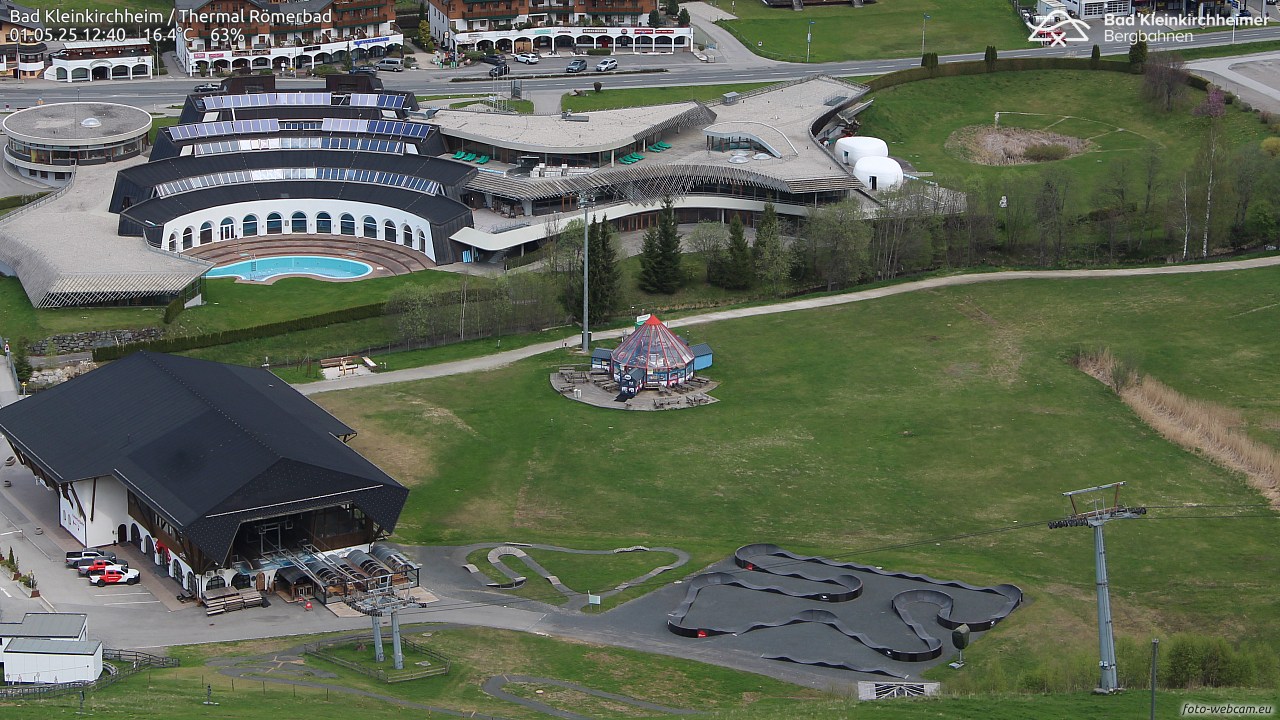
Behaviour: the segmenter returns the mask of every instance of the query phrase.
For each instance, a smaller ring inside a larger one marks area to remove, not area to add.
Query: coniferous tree
[[[606,218],[591,223],[588,229],[589,257],[589,322],[594,323],[607,319],[617,312],[621,301],[621,274],[617,264],[616,249],[614,245],[615,230]],[[565,285],[562,298],[563,304],[575,321],[581,322],[582,298],[582,263],[579,255],[576,265],[576,270],[571,272]]]
[[[641,289],[650,293],[673,294],[679,289],[683,280],[681,262],[682,258],[680,241],[673,203],[669,197],[663,200],[663,208],[659,211],[658,222],[646,231],[640,259],[641,271],[639,282]]]
[[[745,239],[744,227],[739,217],[735,214],[730,224],[730,237],[726,254],[724,271],[721,278],[723,288],[734,290],[741,290],[750,288],[754,284],[755,274],[754,260],[750,249]]]

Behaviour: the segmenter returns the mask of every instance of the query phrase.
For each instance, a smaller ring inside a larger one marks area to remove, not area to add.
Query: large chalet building
[[[652,36],[657,30],[647,27],[649,12],[658,9],[658,0],[427,0],[432,37],[446,49],[484,47],[488,43],[502,51],[538,50],[585,45],[605,47],[609,45],[579,41],[577,35],[600,36],[616,39]],[[668,28],[665,34],[683,35],[689,30]],[[632,43],[614,42],[614,46],[624,47]]]
[[[402,32],[395,24],[394,0],[310,0],[303,2],[279,4],[264,0],[177,0],[175,18],[178,34],[187,40],[177,42],[177,55],[188,73],[298,69],[317,64],[345,61],[349,55],[358,58],[383,56],[388,50],[404,43]]]

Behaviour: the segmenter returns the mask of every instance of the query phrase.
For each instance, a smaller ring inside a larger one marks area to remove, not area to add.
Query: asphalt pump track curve
[[[886,571],[875,567],[834,561],[820,557],[796,555],[776,545],[762,543],[742,546],[733,555],[734,564],[748,572],[710,572],[690,578],[684,599],[668,615],[667,625],[670,632],[684,637],[707,638],[722,635],[742,635],[758,630],[812,623],[824,625],[892,660],[903,662],[925,662],[939,658],[944,650],[943,642],[929,633],[920,619],[912,615],[912,605],[931,604],[939,607],[935,620],[944,628],[954,629],[963,624],[978,632],[989,630],[1015,610],[1023,600],[1022,591],[1014,585],[976,586],[958,581],[939,580],[925,575]],[[814,566],[860,573],[993,596],[1000,603],[983,617],[960,618],[954,617],[955,601],[951,594],[933,587],[914,588],[895,593],[890,602],[894,613],[923,645],[923,649],[909,650],[878,642],[852,627],[835,613],[820,609],[809,609],[771,620],[729,624],[689,623],[688,618],[700,593],[709,587],[728,586],[831,604],[852,602],[861,597],[864,589],[862,579],[850,573],[831,574],[811,571]],[[825,656],[815,650],[805,654],[794,652],[762,654],[764,658],[899,677],[904,675],[881,667],[869,668],[855,665],[843,658]],[[767,581],[769,576],[798,579],[823,586],[822,590],[799,590],[784,583]]]

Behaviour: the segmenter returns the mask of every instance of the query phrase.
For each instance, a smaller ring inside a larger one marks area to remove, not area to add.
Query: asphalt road
[[[619,75],[588,73],[580,75],[525,80],[525,92],[582,88],[601,78],[612,88],[699,85],[741,82],[784,81],[819,73],[840,76],[874,75],[918,66],[918,58],[811,64],[779,63],[770,67],[754,67],[746,71],[730,63],[705,64],[692,61],[692,55],[672,57],[617,56],[623,69],[662,67],[667,72]],[[73,86],[49,81],[35,81],[24,84],[6,82],[0,86],[0,102],[17,107],[30,106],[40,99],[49,102],[96,100],[122,103],[153,110],[163,106],[180,104],[198,81],[179,76],[168,76],[147,81],[98,82]],[[450,82],[451,78],[485,78],[489,65],[474,68],[442,71],[433,68],[380,75],[387,89],[411,90],[419,94],[481,93],[492,85],[485,79],[475,82]],[[1062,48],[1037,48],[1001,52],[1000,57],[1087,57],[1091,48],[1079,45]],[[1185,43],[1153,43],[1152,51],[1231,45],[1231,32],[1205,34]],[[561,73],[568,59],[545,59],[537,66],[512,64],[513,72],[508,78],[521,78],[538,74]],[[1238,31],[1235,44],[1280,39],[1280,26]],[[277,81],[282,88],[316,86],[316,79],[292,80],[283,79]],[[1129,46],[1121,43],[1102,44],[1103,55],[1126,53]],[[982,60],[982,52],[943,56],[942,61]]]

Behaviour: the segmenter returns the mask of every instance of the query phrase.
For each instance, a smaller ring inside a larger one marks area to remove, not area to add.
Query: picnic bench
[[[335,368],[339,369],[340,376],[345,376],[350,373],[353,373],[359,365],[359,361],[354,356],[345,356],[341,357],[322,359],[320,365],[322,369],[331,369]]]
[[[211,616],[255,606],[260,606],[264,604],[262,592],[252,588],[240,589],[232,587],[224,587],[205,591],[204,600],[207,616]]]

